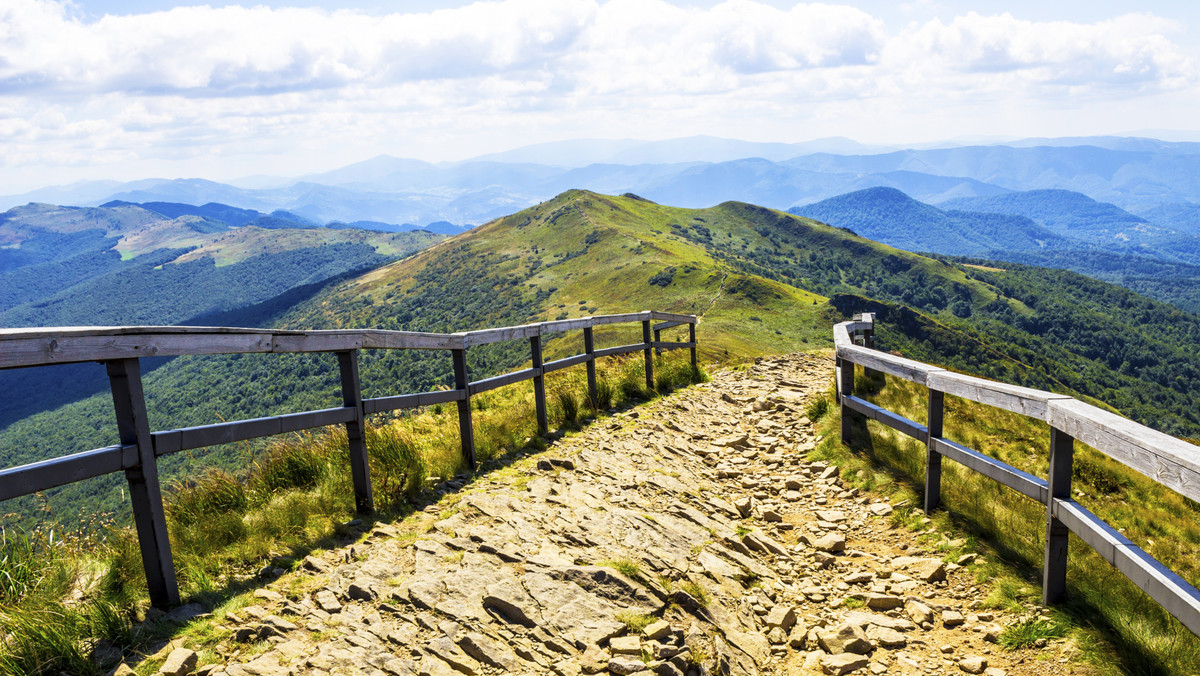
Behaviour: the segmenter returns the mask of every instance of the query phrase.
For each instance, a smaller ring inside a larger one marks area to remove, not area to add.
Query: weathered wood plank
[[[927,424],[924,510],[926,514],[931,514],[940,505],[940,497],[942,466],[942,457],[936,450],[933,441],[943,436],[944,410],[944,393],[931,387],[928,391],[927,404]]]
[[[1073,501],[1056,499],[1053,505],[1054,515],[1105,559],[1194,633],[1200,635],[1200,591],[1138,547],[1127,538],[1084,507]]]
[[[1045,421],[1048,414],[1049,401],[1071,399],[1069,396],[1009,384],[942,370],[930,373],[927,377],[927,386],[958,397],[985,404]]]
[[[369,415],[394,410],[427,406],[458,401],[466,396],[464,392],[457,390],[444,390],[393,396],[381,397],[363,400],[364,414]]]
[[[843,398],[843,404],[851,409],[865,416],[922,442],[927,444],[928,438],[928,431],[925,426],[857,397],[849,396]]]
[[[125,473],[130,493],[130,500],[151,602],[161,608],[179,604],[180,596],[171,551],[156,463],[141,380],[138,359],[122,359],[105,362],[111,390],[118,432],[122,446],[133,446],[136,450],[135,463],[126,463]]]
[[[460,334],[445,334],[418,332],[366,330],[363,333],[362,347],[374,349],[420,349],[439,350],[460,349],[465,346],[465,338]]]
[[[519,326],[466,332],[464,335],[467,347],[512,340],[525,339],[540,335],[541,328],[540,324],[528,324]]]
[[[837,356],[863,366],[921,384],[926,384],[929,374],[944,371],[942,368],[864,347],[852,345],[838,345],[837,350]]]
[[[593,326],[593,317],[588,317],[549,321],[541,323],[542,330],[542,334],[577,330]]]
[[[847,323],[841,323],[835,325],[833,329],[835,348],[840,349],[844,346],[849,346],[853,345],[853,341],[847,328]]]
[[[653,325],[653,330],[657,332],[680,326],[691,325],[691,322],[685,322],[671,321],[669,322],[665,322]]]
[[[657,341],[652,342],[654,349],[668,350],[690,348],[697,346],[694,342],[679,342]]]
[[[587,362],[592,358],[590,354],[580,354],[544,363],[542,367],[544,373],[548,373],[566,368]]]
[[[1200,448],[1117,415],[1073,399],[1049,401],[1048,422],[1054,427],[1145,475],[1163,485],[1193,500],[1200,500]]]
[[[656,320],[663,320],[680,324],[689,323],[695,323],[698,318],[694,315],[656,311],[651,311],[651,319]]]
[[[125,469],[125,456],[128,449],[136,450],[136,447],[116,445],[82,452],[11,468],[0,471],[0,501],[31,494]]]
[[[531,359],[532,370],[536,372],[533,379],[533,385],[535,400],[535,416],[539,433],[542,437],[548,433],[548,416],[547,411],[541,339],[539,334],[530,338]]]
[[[175,356],[189,354],[257,353],[271,352],[273,335],[262,333],[175,334],[66,335],[53,337],[5,340],[0,345],[0,368],[13,368],[51,364],[86,362],[157,356]]]
[[[654,364],[654,355],[652,345],[654,340],[652,334],[651,320],[648,316],[642,323],[642,332],[644,348],[644,362],[646,389],[647,393],[655,391]]]
[[[356,510],[357,514],[369,514],[373,512],[373,489],[371,484],[369,458],[365,440],[365,426],[356,349],[337,352],[344,409],[348,409],[351,414],[350,419],[345,421],[348,446],[348,455],[355,498]]]
[[[152,433],[155,455],[159,457],[182,451],[241,441],[337,424],[344,424],[356,418],[353,407],[338,407],[326,409],[235,421],[156,432]]]
[[[986,476],[1031,498],[1045,504],[1048,489],[1047,481],[1017,469],[1000,461],[946,439],[933,439],[932,443],[936,452]]]
[[[594,342],[593,327],[586,327],[582,330],[584,335],[585,355],[587,357],[586,368],[586,373],[588,389],[588,394],[590,407],[594,409],[598,406],[597,397],[597,377],[595,359],[596,359]]]
[[[541,369],[529,368],[473,382],[469,386],[469,392],[471,396],[507,385],[531,379],[541,374]]]
[[[475,449],[470,399],[470,387],[469,374],[466,362],[466,347],[452,351],[452,360],[456,390],[462,393],[456,404],[458,410],[461,447],[464,459],[472,470],[476,469]]]
[[[642,343],[612,347],[595,350],[594,354],[596,358],[620,355],[643,350],[646,346]]]
[[[1044,555],[1043,580],[1043,604],[1048,605],[1059,601],[1066,593],[1067,560],[1069,544],[1069,528],[1054,515],[1054,501],[1069,499],[1071,495],[1071,483],[1073,468],[1074,440],[1067,434],[1051,427],[1046,512],[1047,528]]]
[[[363,338],[361,332],[353,331],[311,331],[300,335],[290,334],[277,335],[273,337],[271,352],[288,353],[355,350],[362,347]]]
[[[598,326],[619,323],[625,323],[640,322],[648,319],[651,314],[648,310],[644,312],[608,315],[593,316],[593,325]]]

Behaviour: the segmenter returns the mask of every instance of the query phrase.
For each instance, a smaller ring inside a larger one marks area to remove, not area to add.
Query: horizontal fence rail
[[[1046,506],[1047,532],[1043,571],[1043,602],[1048,605],[1061,599],[1066,589],[1068,533],[1074,533],[1190,630],[1200,636],[1200,591],[1070,497],[1074,444],[1076,439],[1192,500],[1200,501],[1200,448],[1068,396],[960,374],[874,349],[874,316],[868,313],[834,326],[837,366],[838,399],[842,413],[841,440],[850,443],[852,417],[873,419],[926,444],[925,512],[932,512],[940,502],[941,458],[949,458]],[[1042,479],[943,437],[944,398],[946,394],[1031,417],[1051,425],[1049,477]],[[926,386],[928,390],[928,422],[925,426],[854,396],[854,364]]]
[[[71,327],[0,330],[0,370],[70,363],[101,362],[107,367],[120,439],[115,445],[0,470],[0,501],[124,470],[129,486],[133,513],[152,603],[158,607],[177,604],[180,598],[169,544],[157,467],[157,457],[183,451],[333,425],[346,425],[357,511],[364,514],[374,510],[363,425],[366,415],[453,402],[457,406],[463,459],[476,469],[470,398],[479,393],[526,380],[533,380],[538,434],[548,433],[544,375],[579,364],[586,365],[589,400],[597,402],[596,359],[640,351],[644,352],[647,389],[654,390],[653,353],[688,347],[693,368],[697,367],[696,316],[654,311],[596,316],[450,334],[373,330],[296,331],[219,327],[138,326],[134,327]],[[336,353],[343,397],[340,407],[155,432],[149,428],[139,360],[143,357],[255,353]],[[357,357],[359,349],[403,349],[451,351],[455,389],[362,399]],[[477,381],[470,381],[465,357],[470,347],[512,340],[529,340],[532,367]],[[548,362],[542,361],[542,337],[581,329],[585,352]],[[593,328],[623,323],[641,324],[642,342],[596,350]],[[661,330],[687,325],[687,342],[661,342]]]

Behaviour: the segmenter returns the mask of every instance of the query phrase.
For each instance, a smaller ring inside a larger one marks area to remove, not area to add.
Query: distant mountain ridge
[[[895,188],[877,187],[858,191],[806,206],[789,209],[791,213],[853,230],[856,234],[910,251],[924,251],[954,255],[984,255],[997,250],[1037,250],[1045,248],[1064,248],[1069,243],[1064,238],[1028,218],[1019,215],[974,213],[956,210],[946,211],[913,199]]]
[[[950,200],[937,207],[920,202],[892,188],[871,188],[789,210],[793,213],[850,229],[860,235],[906,250],[957,256],[968,256],[1069,270],[1123,286],[1194,313],[1200,313],[1200,237],[1184,232],[1169,230],[1111,204],[1098,202],[1083,194],[1061,190],[1041,190]]]
[[[533,205],[574,187],[615,194],[632,192],[660,202],[700,208],[733,199],[785,210],[869,187],[894,187],[927,204],[1043,189],[1071,190],[1141,215],[1153,209],[1200,204],[1200,143],[1168,143],[1154,139],[1110,137],[1067,139],[1030,139],[1007,144],[898,149],[863,145],[842,138],[796,144],[746,142],[705,136],[652,142],[581,140],[540,144],[452,163],[432,163],[383,155],[361,162],[298,179],[270,181],[261,176],[253,184],[277,187],[246,188],[200,179],[147,179],[124,184],[93,182],[0,198],[0,208],[37,201],[88,206],[119,200],[139,203],[168,202],[201,205],[212,202],[268,213],[281,209],[320,223],[376,222],[426,225],[440,221],[476,225]],[[1148,217],[1154,224],[1171,229],[1170,225]]]

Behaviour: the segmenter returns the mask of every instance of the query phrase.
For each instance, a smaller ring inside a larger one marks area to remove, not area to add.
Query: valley
[[[963,248],[954,255],[913,253],[859,236],[900,208],[940,228],[928,243],[954,242],[1001,247],[1013,237],[1060,243],[1067,257],[1075,244],[1036,218],[939,209],[914,202],[897,191],[875,190],[858,196],[859,213],[873,216],[852,228],[834,227],[855,199],[841,200],[817,220],[736,201],[701,209],[661,205],[634,194],[616,196],[572,189],[536,206],[504,216],[451,238],[421,231],[395,233],[326,227],[219,226],[124,205],[87,210],[17,210],[0,232],[23,245],[11,249],[6,279],[22,279],[29,299],[2,310],[9,322],[95,317],[125,323],[134,311],[180,323],[316,329],[363,328],[448,332],[645,309],[698,315],[701,361],[711,369],[785,352],[819,354],[830,345],[830,324],[863,311],[876,313],[880,347],[957,370],[1106,403],[1128,417],[1184,437],[1200,437],[1199,374],[1192,356],[1200,351],[1200,317],[1130,290],[1071,272],[984,257],[990,249]],[[260,477],[294,453],[337,454],[335,437],[307,435],[273,444],[247,443],[161,458],[186,588],[205,599],[279,546],[305,547],[347,508],[327,495],[346,480],[332,474],[318,486],[263,490]],[[166,429],[334,406],[340,401],[337,364],[331,356],[266,354],[146,360],[145,385],[152,429]],[[5,467],[113,443],[116,432],[102,367],[84,364],[5,372],[8,422],[0,431]],[[79,523],[93,514],[116,514],[118,530],[129,513],[120,475],[113,474],[4,504],[13,524]],[[413,415],[372,420],[376,443],[414,444],[422,470],[467,477],[449,436],[451,412],[432,407]],[[359,357],[364,396],[387,396],[453,385],[451,363],[428,355],[364,350]],[[530,417],[524,394],[480,399],[475,423],[486,465],[538,441],[513,417]],[[267,517],[233,515],[241,534],[209,531],[183,509],[208,509],[204,492],[231,481],[249,492],[245,509],[267,509],[275,498],[290,500],[292,525],[281,530]],[[518,341],[471,348],[467,361],[472,380],[528,364],[528,346]],[[880,480],[863,460],[842,457],[828,435],[818,452],[859,470],[853,481],[867,487]],[[1089,466],[1088,491],[1111,479],[1119,492],[1142,490],[1100,466]],[[610,328],[596,330],[598,347],[628,343],[641,337]],[[546,340],[546,359],[578,351],[577,337]],[[420,485],[391,490],[385,509],[403,511]],[[134,551],[115,544],[113,571],[137,570]],[[58,219],[57,231],[36,232],[29,224],[35,214]],[[558,403],[553,418],[568,430],[578,414]],[[618,361],[605,367],[610,384],[630,379]],[[1187,264],[1155,260],[1153,271],[1187,273]],[[910,502],[901,466],[892,504]],[[1163,558],[1187,569],[1191,559],[1160,547]],[[631,385],[622,406],[652,394]],[[1033,592],[1005,592],[1014,610]],[[569,380],[558,380],[553,396],[571,398]],[[1142,639],[1122,638],[1117,651],[1138,650]],[[829,429],[836,419],[813,408],[813,419]],[[141,594],[135,577],[113,588]],[[1188,642],[1164,659],[1188,659]],[[819,391],[820,374],[806,374],[810,391]],[[1023,231],[993,226],[1019,218]],[[878,238],[902,237],[913,229],[896,228]],[[1094,250],[1095,255],[1125,261],[1116,251]],[[48,383],[40,398],[18,396]],[[1013,624],[1031,623],[1016,609]],[[1021,661],[1001,662],[1019,674]],[[888,208],[872,211],[875,196]]]
[[[314,329],[371,328],[446,332],[651,308],[701,315],[701,353],[707,362],[826,347],[832,319],[874,310],[890,328],[879,337],[887,349],[1015,383],[1097,397],[1135,419],[1184,436],[1200,435],[1199,375],[1190,356],[1200,350],[1200,317],[1085,277],[1019,265],[990,270],[892,248],[810,220],[748,204],[727,203],[703,210],[663,206],[631,194],[619,197],[570,190],[549,201],[434,244],[398,261],[295,288],[255,304],[203,315],[204,323]],[[314,356],[179,357],[145,375],[154,428],[165,429],[335,405],[338,393],[333,360]],[[68,367],[92,373],[92,387],[65,399],[13,402],[14,419],[0,433],[9,465],[112,443],[111,407],[97,366]],[[451,383],[450,365],[415,353],[376,354],[366,350],[361,359],[365,396],[428,390]],[[517,366],[529,358],[524,345],[503,343],[469,352],[469,372],[485,377]],[[116,481],[105,487],[82,484],[65,488],[50,498],[57,510],[96,510],[114,505]],[[318,230],[321,235],[361,237],[381,248],[385,239],[429,234]],[[234,468],[243,462],[244,449],[217,449],[204,462]],[[164,265],[163,270],[205,264],[217,272],[255,263],[253,257],[223,266],[198,261]],[[240,251],[225,233],[195,251]],[[8,372],[13,392],[24,391],[37,373]],[[62,318],[87,306],[64,296],[61,305],[47,304]],[[623,344],[621,334],[596,333],[603,345]],[[575,348],[549,340],[546,358]],[[147,265],[144,274],[163,272]]]

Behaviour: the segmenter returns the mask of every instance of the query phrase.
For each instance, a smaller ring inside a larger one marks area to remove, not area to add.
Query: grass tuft
[[[1052,619],[1034,617],[1024,620],[1006,627],[999,637],[999,644],[1010,649],[1017,649],[1033,647],[1040,641],[1049,641],[1064,638],[1067,634],[1067,626]]]
[[[630,578],[635,578],[641,575],[641,568],[639,563],[627,557],[623,557],[615,560],[605,560],[598,562],[598,565],[611,568]]]
[[[259,456],[238,474],[216,468],[171,484],[164,497],[169,535],[180,589],[183,599],[229,610],[239,588],[262,569],[287,568],[315,547],[328,546],[349,534],[343,524],[356,516],[347,437],[344,427],[272,438]],[[86,648],[101,637],[126,650],[143,651],[163,633],[158,629],[132,631],[130,621],[144,605],[146,585],[136,533],[130,525],[111,525],[101,532],[73,537],[71,546],[52,530],[0,531],[0,675],[61,672],[88,675],[103,673],[90,659]],[[432,407],[414,414],[395,416],[365,428],[365,437],[378,519],[406,515],[422,497],[428,476],[452,477],[464,471],[455,407]],[[547,441],[537,435],[532,389],[511,386],[473,397],[476,458],[482,463],[534,449],[545,449]],[[655,395],[644,389],[643,361],[636,359],[609,359],[598,365],[599,405],[608,408]],[[556,372],[547,376],[553,423],[566,427],[578,425],[580,401],[586,400],[586,379],[581,370]],[[682,356],[658,360],[656,384],[664,393],[705,377]],[[605,563],[629,577],[640,577],[642,567],[630,558]],[[78,589],[84,591],[84,599],[67,602]],[[221,638],[214,633],[207,644],[210,648]]]

